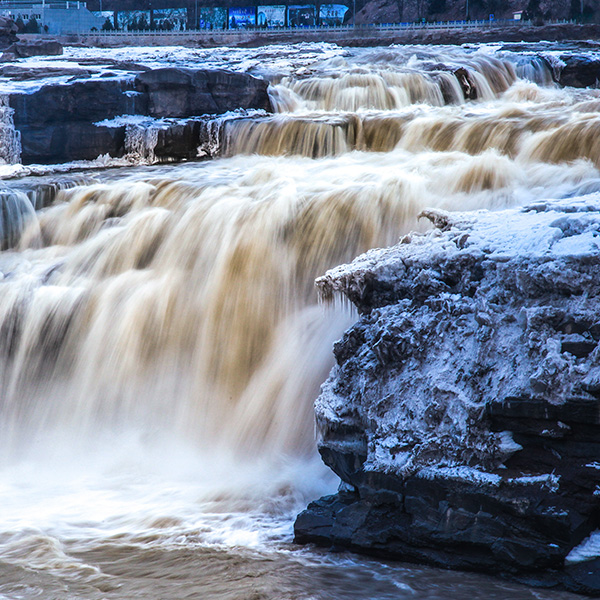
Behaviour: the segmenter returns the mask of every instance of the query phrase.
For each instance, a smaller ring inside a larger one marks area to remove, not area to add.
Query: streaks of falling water
[[[330,364],[323,340],[333,340],[348,317],[316,311],[312,282],[317,275],[373,246],[390,244],[414,225],[419,209],[431,204],[448,208],[497,207],[531,198],[531,182],[539,181],[537,193],[566,193],[596,176],[595,116],[580,109],[566,115],[563,107],[584,105],[553,90],[516,80],[516,69],[507,61],[484,56],[471,57],[460,67],[410,60],[398,70],[386,53],[371,59],[379,66],[352,65],[346,73],[282,79],[272,92],[280,107],[296,111],[271,117],[218,119],[207,135],[211,155],[224,144],[229,163],[216,163],[214,171],[234,173],[211,181],[208,167],[186,181],[163,178],[84,186],[59,192],[59,201],[31,222],[5,269],[15,281],[2,287],[1,326],[9,342],[3,349],[1,389],[5,414],[4,443],[17,446],[23,425],[40,434],[65,426],[85,437],[102,422],[106,426],[164,427],[211,445],[218,443],[305,452],[311,448],[310,401]],[[129,150],[152,162],[157,128],[128,130]],[[234,158],[245,153],[339,158],[329,160]],[[573,138],[588,140],[575,151],[558,150],[563,142],[574,147]],[[286,375],[293,364],[305,364],[295,379]],[[464,103],[468,94],[479,99],[483,110]],[[386,152],[382,155],[348,154],[352,150]],[[522,107],[534,99],[542,111]],[[533,73],[544,68],[535,62]]]
[[[34,208],[27,195],[22,192],[9,189],[5,190],[0,190],[0,251],[15,246],[18,242],[24,229],[25,229],[29,223],[31,227],[35,228],[37,221]]]
[[[2,350],[3,441],[19,442],[22,426],[40,435],[64,425],[86,438],[96,427],[139,426],[151,430],[159,426],[213,446],[220,442],[245,452],[249,443],[261,453],[274,450],[308,452],[312,446],[310,404],[328,367],[329,344],[347,321],[344,314],[316,309],[312,282],[317,275],[371,247],[389,244],[416,225],[416,214],[431,204],[450,209],[505,206],[536,197],[564,193],[599,174],[590,163],[555,165],[515,161],[492,150],[473,156],[457,152],[424,152],[417,155],[399,149],[386,154],[358,153],[328,159],[240,157],[216,162],[213,169],[242,173],[213,183],[205,175],[210,169],[181,171],[181,178],[99,184],[60,191],[60,201],[41,214],[21,238],[20,251],[10,254],[12,281],[1,286],[0,324],[9,342]]]

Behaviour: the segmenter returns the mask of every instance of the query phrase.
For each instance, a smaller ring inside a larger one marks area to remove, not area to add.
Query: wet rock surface
[[[492,213],[451,214],[438,211],[426,214],[436,228],[428,234],[408,236],[393,248],[370,251],[350,264],[331,270],[316,283],[324,299],[342,293],[359,308],[360,319],[333,348],[337,364],[315,403],[320,456],[343,480],[339,494],[313,502],[295,521],[296,540],[451,568],[488,571],[531,584],[564,588],[589,595],[600,596],[599,558],[577,548],[600,527],[600,337],[600,195],[580,199],[541,203],[521,209]]]
[[[70,68],[54,67],[42,67],[36,68],[13,64],[8,64],[0,68],[0,76],[8,78],[14,81],[34,81],[42,78],[61,77],[69,77],[86,78],[91,76],[90,71],[77,67]]]
[[[268,83],[249,75],[220,70],[202,70],[166,68],[143,71],[134,77],[96,78],[68,83],[46,84],[34,92],[10,94],[9,102],[14,111],[15,128],[21,133],[22,163],[52,163],[94,159],[100,155],[121,156],[125,151],[125,127],[109,127],[101,125],[102,121],[125,115],[137,115],[155,117],[192,117],[217,114],[241,108],[271,109],[267,91]],[[173,129],[163,145],[164,153],[168,153],[168,147],[175,145],[180,149],[171,158],[196,156],[197,145],[193,146],[197,136],[190,127],[181,129],[185,136],[179,140],[172,139],[177,132]]]

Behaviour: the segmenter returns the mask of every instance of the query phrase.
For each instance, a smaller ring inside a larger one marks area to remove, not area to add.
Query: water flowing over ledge
[[[595,462],[600,424],[600,357],[598,311],[600,292],[600,195],[561,201],[538,202],[517,210],[468,213],[424,212],[437,228],[428,234],[407,236],[391,249],[373,250],[317,280],[318,291],[326,300],[343,293],[358,309],[362,317],[334,346],[336,363],[315,405],[321,457],[345,482],[338,495],[315,502],[296,519],[296,539],[448,567],[498,571],[522,580],[600,596],[600,556],[573,550],[597,529],[600,510],[600,473]]]
[[[4,94],[2,115],[3,157],[4,162],[44,163],[92,160],[105,155],[114,159],[124,156],[149,163],[248,153],[324,156],[352,150],[387,151],[403,140],[407,115],[363,115],[364,111],[384,114],[421,105],[435,107],[460,105],[470,101],[490,101],[507,91],[518,76],[543,85],[587,86],[593,84],[600,68],[593,55],[567,49],[557,52],[538,44],[524,52],[509,45],[484,52],[453,48],[435,51],[421,46],[349,53],[326,45],[308,45],[274,68],[261,61],[261,51],[239,52],[205,59],[181,48],[172,52],[182,60],[166,59],[157,51],[133,51],[119,59],[101,56],[102,50],[89,51],[90,56],[78,55],[8,64],[0,70],[0,89]],[[242,123],[205,117],[238,109],[259,109]],[[260,119],[260,110],[280,112],[276,119]],[[529,131],[554,128],[551,120],[540,126],[540,119]],[[449,139],[452,118],[437,139]],[[324,61],[314,63],[320,52]],[[229,65],[230,71],[214,68]],[[266,82],[271,82],[267,99]]]

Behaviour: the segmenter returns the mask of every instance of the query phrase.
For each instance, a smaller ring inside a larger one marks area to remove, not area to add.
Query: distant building
[[[515,11],[517,12],[513,12],[513,20],[518,21],[522,20],[523,16],[523,11]]]
[[[17,22],[21,22],[26,26],[34,27],[37,23],[40,33],[60,34],[83,33],[95,30],[100,30],[105,20],[93,14],[87,8],[86,3],[71,0],[46,2],[42,0],[42,2],[6,2],[0,1],[0,16],[6,16]]]

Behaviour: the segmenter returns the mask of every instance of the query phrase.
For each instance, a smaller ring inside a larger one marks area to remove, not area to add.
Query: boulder
[[[104,154],[119,156],[123,154],[124,129],[106,128],[94,124],[124,114],[135,114],[139,108],[136,94],[127,94],[132,84],[126,80],[87,80],[66,85],[48,84],[33,93],[11,94],[10,105],[14,110],[13,116],[15,127],[21,133],[21,160],[24,164],[33,163],[51,163],[93,159]]]
[[[46,84],[33,93],[19,93],[10,95],[10,105],[14,110],[14,121],[17,129],[45,125],[58,125],[64,123],[77,121],[91,123],[108,119],[125,114],[144,114],[144,103],[140,102],[139,94],[133,93],[131,81],[125,80],[105,80],[94,79],[83,81],[76,81],[68,85]]]
[[[89,122],[77,121],[68,121],[40,125],[22,126],[21,131],[21,159],[24,164],[31,163],[48,164],[69,162],[75,160],[92,160],[103,154],[118,158],[124,154],[125,143],[125,127],[102,127]]]
[[[6,52],[14,55],[18,58],[26,58],[34,56],[38,56],[63,55],[63,46],[58,41],[50,39],[35,39],[37,40],[20,41],[16,41],[7,48]]]
[[[600,309],[600,193],[581,199],[541,203],[518,210],[454,214],[431,210],[425,214],[437,228],[430,233],[409,235],[393,248],[370,251],[350,264],[331,270],[316,283],[324,300],[343,293],[357,308],[362,317],[334,346],[336,365],[315,404],[319,451],[324,461],[344,481],[340,493],[314,502],[295,521],[295,540],[440,566],[499,573],[520,581],[600,596],[596,564],[600,557],[578,549],[600,524],[600,353],[597,316]]]
[[[18,29],[16,25],[13,20],[7,17],[0,16],[0,49],[4,49],[8,47],[12,44],[17,41],[17,33]]]
[[[197,158],[200,142],[200,135],[202,127],[202,121],[193,119],[185,122],[177,122],[168,127],[159,129],[154,154],[158,159],[166,159],[187,160]]]
[[[220,70],[198,70],[179,68],[164,68],[143,72],[136,76],[135,89],[147,98],[147,114],[154,117],[187,117],[206,114],[219,114],[241,108],[252,108],[269,110],[270,104],[267,92],[267,82],[247,75]]]

